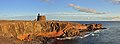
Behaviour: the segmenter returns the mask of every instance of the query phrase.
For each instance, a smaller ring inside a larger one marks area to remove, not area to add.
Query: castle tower
[[[38,12],[37,21],[46,21],[46,16],[42,15],[41,16]]]

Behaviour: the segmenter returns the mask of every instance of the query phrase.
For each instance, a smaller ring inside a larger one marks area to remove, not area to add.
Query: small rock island
[[[103,28],[102,24],[83,24],[71,22],[61,21],[54,21],[56,20],[52,21],[53,20],[49,21],[51,20],[47,21],[46,18],[46,16],[38,14],[37,19],[36,19],[32,21],[17,20],[0,20],[0,35],[1,37],[12,38],[16,38],[15,40],[19,41],[18,42],[10,41],[16,44],[21,44],[19,43],[25,42],[22,44],[30,44],[30,41],[40,41],[37,43],[42,44],[44,44],[51,39],[58,38],[70,37],[77,36],[81,36],[81,33],[84,32],[89,31],[93,31],[103,29]],[[29,43],[26,43],[27,42]]]

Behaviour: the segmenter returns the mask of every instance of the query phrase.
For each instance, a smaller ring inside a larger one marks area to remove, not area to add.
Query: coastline
[[[3,20],[1,21],[0,22],[0,27],[2,30],[1,34],[2,33],[3,33],[2,36],[6,37],[10,37],[17,38],[19,40],[26,41],[30,42],[28,41],[32,41],[36,38],[33,37],[39,37],[37,36],[42,37],[42,36],[45,37],[49,38],[47,39],[46,40],[46,41],[52,39],[57,38],[60,37],[58,38],[63,37],[61,38],[66,37],[80,36],[81,31],[82,32],[91,31],[94,29],[92,28],[97,28],[93,30],[98,30],[102,28],[103,28],[101,24],[83,24],[71,22],[61,21],[41,21],[43,22],[39,21],[24,21],[20,20],[22,21],[12,20],[13,21],[9,20]],[[97,27],[91,27],[91,29],[90,31],[88,27],[92,25],[92,26],[95,25],[101,25]]]

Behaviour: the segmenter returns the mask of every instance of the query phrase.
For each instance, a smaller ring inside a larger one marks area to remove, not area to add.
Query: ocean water
[[[120,44],[120,21],[74,21],[72,22],[76,22],[84,24],[95,23],[100,23],[104,25],[102,26],[109,29],[100,30],[99,32],[90,34],[89,36],[82,38],[73,39],[69,40],[64,40],[60,41],[60,44]]]

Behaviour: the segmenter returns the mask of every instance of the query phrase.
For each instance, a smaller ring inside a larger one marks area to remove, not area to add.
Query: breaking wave
[[[84,34],[81,36],[68,37],[62,38],[55,38],[58,40],[68,40],[75,39],[79,39],[80,38],[81,39],[87,37],[91,35],[92,36],[94,36],[101,31],[103,30],[95,30],[97,31],[86,32],[86,34]]]

